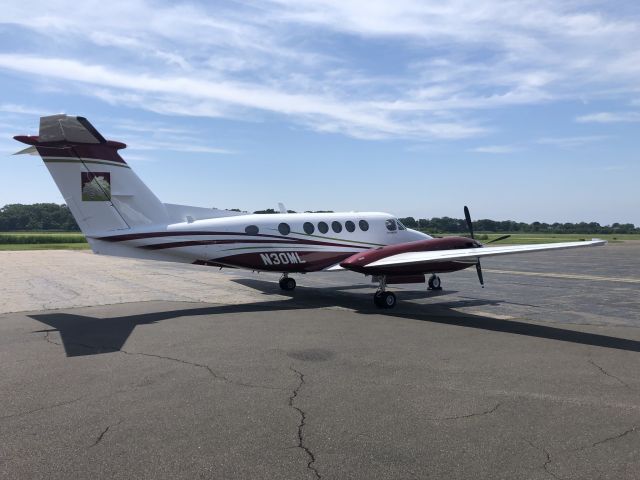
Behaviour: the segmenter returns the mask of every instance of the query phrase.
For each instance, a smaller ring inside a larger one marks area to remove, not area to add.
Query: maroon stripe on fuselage
[[[298,238],[264,234],[251,235],[246,233],[232,232],[181,231],[183,232],[155,232],[147,233],[127,234],[103,237],[94,237],[94,239],[112,242],[116,242],[175,236],[232,236],[261,237],[275,240],[256,241],[254,242],[247,240],[212,240],[173,242],[162,243],[162,244],[140,246],[140,248],[153,249],[157,249],[174,248],[182,246],[192,246],[225,243],[291,243],[324,246],[349,247],[354,248],[369,249],[374,247],[368,245],[348,244]]]
[[[352,254],[348,252],[296,252],[296,259],[299,258],[301,262],[295,262],[283,263],[284,257],[280,257],[280,254],[284,254],[288,257],[286,250],[281,252],[257,253],[245,253],[228,256],[202,261],[196,261],[200,264],[216,266],[228,266],[252,270],[283,272],[310,272],[322,270],[336,264]],[[280,259],[280,263],[273,262],[270,264],[265,262],[264,256],[271,258],[272,255],[277,255]]]
[[[262,244],[267,243],[274,244],[289,244],[293,242],[287,241],[265,240],[254,240],[249,239],[245,240],[211,240],[189,241],[172,242],[168,243],[143,245],[139,247],[150,250],[155,250],[173,248],[197,246],[209,245],[224,244],[251,243]]]

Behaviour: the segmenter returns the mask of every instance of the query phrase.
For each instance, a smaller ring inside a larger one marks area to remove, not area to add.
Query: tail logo
[[[111,191],[110,172],[81,172],[82,201],[109,201],[111,198]]]

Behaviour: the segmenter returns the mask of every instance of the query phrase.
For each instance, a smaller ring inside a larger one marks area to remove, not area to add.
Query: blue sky
[[[25,0],[4,5],[0,11],[0,204],[63,201],[38,157],[8,155],[21,148],[12,138],[13,134],[36,134],[39,115],[61,112],[85,116],[108,138],[128,143],[123,156],[164,202],[251,210],[272,207],[283,201],[291,210],[374,210],[418,217],[462,216],[462,206],[468,203],[475,218],[553,221],[640,222],[640,3],[632,1],[475,1],[280,0],[257,2],[209,2]]]

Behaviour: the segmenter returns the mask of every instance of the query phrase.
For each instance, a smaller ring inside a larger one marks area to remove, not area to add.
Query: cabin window
[[[245,233],[249,235],[257,235],[259,232],[259,228],[255,225],[250,225],[245,228]]]
[[[391,219],[387,219],[389,220],[386,220],[385,224],[388,231],[395,231],[397,230],[397,226],[395,220]]]
[[[341,223],[337,221],[333,221],[332,224],[332,228],[335,233],[339,233],[342,231],[342,227]]]
[[[367,221],[365,220],[360,220],[359,222],[359,226],[362,231],[368,231],[369,227],[369,225]]]
[[[279,231],[281,235],[288,235],[290,232],[290,226],[286,223],[280,223],[278,226],[278,231]]]
[[[303,225],[303,229],[305,232],[306,233],[310,235],[314,233],[315,229],[314,225],[310,222],[305,222]]]
[[[345,222],[345,227],[348,232],[354,232],[355,230],[355,226],[354,222],[350,220]]]
[[[328,232],[329,228],[326,222],[319,222],[318,225],[318,229],[321,233],[325,234]]]

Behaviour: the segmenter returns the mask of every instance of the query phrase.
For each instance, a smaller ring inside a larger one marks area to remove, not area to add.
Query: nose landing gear
[[[442,290],[441,282],[440,277],[435,275],[436,274],[431,274],[433,275],[429,278],[428,285],[428,289],[431,290]]]
[[[380,276],[379,281],[379,287],[374,296],[374,302],[375,306],[379,308],[390,309],[396,306],[397,300],[395,294],[391,292],[386,291],[386,276]]]
[[[279,285],[282,290],[287,291],[293,291],[296,287],[296,281],[292,278],[288,277],[288,273],[284,273],[280,280],[279,281]]]

